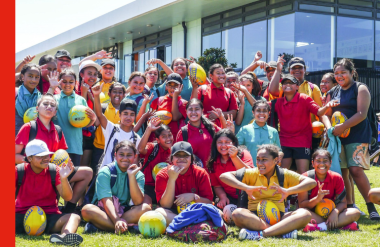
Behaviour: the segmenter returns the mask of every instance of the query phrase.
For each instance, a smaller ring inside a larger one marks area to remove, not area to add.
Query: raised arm
[[[100,96],[99,96],[102,91],[102,89],[104,84],[101,85],[97,84],[91,88],[94,96],[94,110],[97,117],[99,121],[102,128],[106,129],[106,128],[108,121],[104,114],[102,112],[100,100]]]
[[[134,204],[134,205],[138,205],[142,203],[143,203],[144,197],[144,195],[141,190],[139,186],[136,178],[136,174],[139,172],[140,168],[135,164],[131,164],[128,169],[127,171],[129,180],[129,187],[131,198]]]
[[[158,129],[161,125],[161,120],[157,117],[153,117],[148,124],[147,128],[141,139],[139,143],[138,148],[139,153],[145,155],[147,152],[147,144],[151,133]]]
[[[178,85],[180,86],[176,88],[173,94],[172,107],[172,121],[177,121],[181,119],[183,117],[179,110],[178,103],[178,97],[182,91],[183,87],[183,85]]]
[[[154,66],[155,64],[159,64],[163,69],[167,75],[171,75],[169,74],[174,73],[170,67],[165,64],[162,60],[155,58],[150,59],[147,63],[149,65]]]
[[[240,126],[244,117],[245,98],[245,95],[243,94],[239,94],[238,96],[240,103],[239,109],[237,115],[236,119],[235,120],[236,125],[239,125]]]
[[[16,68],[15,72],[17,73],[21,72],[22,69],[24,65],[25,65],[31,62],[35,57],[35,54],[34,56],[28,55],[23,59],[23,60]]]
[[[90,60],[95,61],[101,59],[105,59],[109,58],[108,59],[112,58],[111,54],[113,53],[111,52],[107,53],[106,51],[102,50],[97,52],[96,53],[86,57],[79,62],[79,65],[83,62],[87,60]]]
[[[281,77],[281,73],[283,68],[283,66],[286,61],[283,59],[284,55],[283,55],[280,57],[279,55],[277,63],[277,67],[276,71],[275,71],[271,81],[269,84],[269,88],[268,89],[269,93],[275,96],[279,96],[280,91],[279,89],[279,85]]]

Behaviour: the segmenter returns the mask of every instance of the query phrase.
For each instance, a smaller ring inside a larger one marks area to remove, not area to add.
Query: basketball
[[[263,200],[259,202],[257,209],[258,216],[267,223],[271,225],[273,225],[279,222],[280,220],[280,212],[276,205],[272,202],[268,200]]]
[[[72,107],[68,115],[69,121],[72,126],[78,128],[82,128],[88,125],[91,121],[89,117],[87,115],[85,111],[87,107],[82,105],[77,105],[73,107]]]
[[[195,203],[196,202],[192,201],[183,206],[177,206],[177,210],[179,214],[180,213],[184,210],[191,205]]]
[[[223,218],[226,223],[233,226],[234,222],[232,218],[232,214],[235,209],[237,209],[237,206],[233,204],[229,204],[225,206],[223,210]]]
[[[162,162],[157,164],[156,164],[152,171],[152,175],[154,180],[156,180],[156,175],[157,175],[159,171],[168,166],[168,163]]]
[[[347,120],[347,117],[342,113],[338,111],[336,111],[332,116],[331,118],[332,126],[335,127],[335,125],[343,123]],[[350,128],[347,128],[340,136],[340,137],[345,138],[350,134]]]
[[[56,165],[61,167],[63,163],[64,164],[67,164],[69,160],[69,156],[67,152],[65,150],[61,149],[59,149],[52,155],[51,159],[51,163],[55,164]]]
[[[332,211],[334,208],[335,210],[335,204],[332,200],[328,199],[322,199],[326,202],[320,202],[316,205],[315,209],[315,213],[325,219],[327,219]]]
[[[24,123],[27,123],[33,120],[36,120],[38,115],[38,113],[36,109],[36,107],[32,107],[28,109],[24,114],[23,119]]]
[[[44,231],[46,227],[46,217],[45,213],[42,208],[41,208],[37,206],[32,206],[32,207],[28,209],[24,217],[24,221],[23,223],[26,234],[30,236],[37,236],[41,235]]]
[[[172,118],[172,114],[170,112],[163,110],[159,111],[157,111],[154,116],[155,116],[161,119],[161,123],[167,125],[171,122]]]
[[[110,98],[109,95],[102,92],[101,92],[99,96],[100,98],[100,102],[103,103],[108,103],[110,102]]]
[[[316,138],[321,138],[322,135],[324,131],[325,126],[324,125],[324,124],[318,121],[316,121],[312,123],[312,129],[313,137]]]
[[[197,81],[198,85],[203,85],[208,83],[206,77],[207,79],[206,73],[202,67],[199,64],[195,63],[191,63],[189,67],[189,73],[191,76],[196,78],[196,83]]]
[[[140,218],[138,222],[138,225],[140,233],[145,237],[157,237],[160,235],[165,233],[166,229],[166,221],[163,215],[155,211],[148,211],[143,214]]]

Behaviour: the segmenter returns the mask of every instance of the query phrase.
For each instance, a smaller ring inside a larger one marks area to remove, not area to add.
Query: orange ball
[[[324,131],[325,126],[324,125],[324,124],[318,121],[316,121],[312,123],[312,129],[313,137],[316,138],[321,138],[322,135]]]

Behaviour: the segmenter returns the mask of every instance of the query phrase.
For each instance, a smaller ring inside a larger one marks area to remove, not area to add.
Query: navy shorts
[[[284,152],[284,156],[283,158],[303,159],[305,159],[310,160],[311,156],[311,150],[310,148],[300,147],[289,147],[281,146],[282,150],[283,154]]]

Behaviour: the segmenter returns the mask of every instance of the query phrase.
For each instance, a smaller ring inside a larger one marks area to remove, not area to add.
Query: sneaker
[[[99,229],[91,223],[87,223],[84,228],[84,233],[88,234],[95,233],[99,231]]]
[[[353,208],[355,208],[359,210],[362,216],[365,216],[367,214],[365,213],[359,209],[356,205],[357,204],[353,204]]]
[[[343,227],[339,228],[341,230],[358,231],[359,230],[359,226],[357,222],[353,222]]]
[[[139,228],[137,224],[135,224],[131,226],[128,226],[128,230],[130,233],[139,234],[140,234],[140,232]]]
[[[296,230],[294,230],[286,234],[284,234],[283,233],[282,238],[297,239],[298,233],[298,231]]]
[[[74,233],[68,233],[70,234],[63,235],[57,234],[53,234],[51,235],[49,240],[51,243],[67,245],[69,246],[78,245],[82,243],[83,242],[83,238],[78,234]]]
[[[243,228],[240,231],[239,236],[239,240],[261,240],[259,239],[263,238],[261,233],[260,235],[260,231],[253,231]]]
[[[378,220],[376,221],[380,220],[380,216],[377,211],[373,211],[369,213],[370,220]]]
[[[313,220],[312,218],[311,223],[308,223],[303,230],[303,232],[307,233],[306,232],[318,231],[322,230],[318,227],[318,225],[314,219]]]

